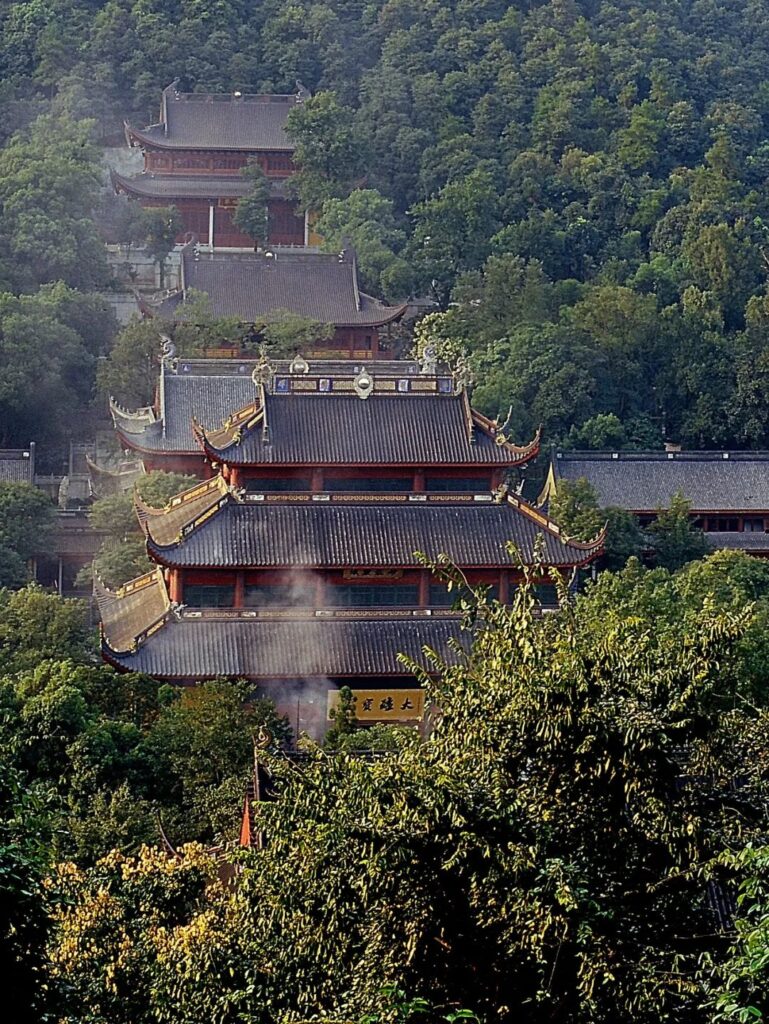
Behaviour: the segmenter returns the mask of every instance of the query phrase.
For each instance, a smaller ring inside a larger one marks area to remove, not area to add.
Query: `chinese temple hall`
[[[234,318],[255,335],[267,324],[287,312],[334,328],[332,337],[319,342],[312,352],[314,358],[368,360],[381,357],[390,346],[392,326],[405,314],[407,304],[391,307],[364,293],[359,288],[356,255],[351,247],[338,254],[320,253],[302,249],[243,254],[207,254],[191,243],[181,251],[180,288],[157,307],[156,312],[166,320],[186,320],[186,300],[190,290],[208,297],[212,314],[216,317]]]
[[[143,149],[144,170],[131,178],[111,172],[114,190],[138,200],[143,207],[177,207],[185,225],[177,241],[183,242],[193,235],[211,250],[252,248],[255,240],[242,233],[231,218],[239,199],[248,191],[249,183],[240,171],[252,160],[259,164],[270,182],[267,238],[258,241],[272,245],[306,245],[313,242],[307,215],[299,211],[285,189],[287,180],[295,171],[292,158],[294,146],[285,133],[287,114],[310,95],[300,86],[296,94],[274,95],[180,93],[175,82],[162,92],[159,122],[140,130],[125,124],[127,144]]]
[[[138,454],[148,472],[155,469],[211,477],[222,462],[235,483],[250,490],[329,492],[347,489],[416,491],[489,491],[503,483],[506,472],[531,460],[540,451],[538,438],[522,448],[512,445],[489,419],[471,408],[468,391],[455,374],[412,361],[377,361],[369,373],[362,364],[351,361],[310,360],[298,359],[270,364],[260,361],[163,359],[154,406],[128,411],[111,402],[112,416],[121,446]]]
[[[602,553],[603,536],[587,544],[566,539],[552,521],[514,494],[507,481],[539,451],[538,438],[523,447],[512,444],[497,424],[471,409],[464,372],[448,373],[426,364],[385,364],[353,374],[349,365],[296,361],[286,369],[261,361],[245,375],[169,374],[168,379],[212,382],[219,405],[204,412],[199,405],[191,432],[207,477],[158,510],[135,501],[154,570],[114,592],[97,583],[105,659],[119,669],[186,684],[220,675],[252,679],[257,693],[269,696],[294,727],[319,738],[325,731],[340,687],[349,684],[358,698],[356,713],[361,721],[419,721],[424,699],[400,653],[425,666],[424,645],[450,658],[449,639],[469,643],[447,589],[421,561],[446,556],[463,571],[470,585],[485,585],[502,600],[508,600],[520,578],[520,563],[542,562],[567,576]],[[163,431],[156,419],[133,434],[159,461],[180,451],[163,449]],[[178,411],[164,421],[167,433]]]
[[[561,480],[586,479],[594,489],[601,507],[620,507],[634,514],[643,527],[656,519],[658,510],[669,507],[673,496],[680,493],[689,501],[692,524],[703,530],[712,547],[742,550],[759,557],[769,557],[769,453],[719,451],[699,452],[673,450],[669,451],[619,452],[554,452],[545,486],[539,500],[540,507],[556,492]]]

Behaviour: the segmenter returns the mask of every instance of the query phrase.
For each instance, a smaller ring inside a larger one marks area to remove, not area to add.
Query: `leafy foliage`
[[[732,869],[738,868],[744,877],[738,896],[738,915],[735,924],[735,935],[730,957],[720,966],[711,999],[717,1011],[716,1020],[737,1022],[741,1024],[764,1021],[769,1010],[766,994],[767,971],[769,944],[769,891],[767,887],[767,848],[762,845],[748,845],[744,850],[724,855],[725,863]]]
[[[654,523],[647,530],[654,544],[656,562],[664,568],[674,569],[680,567],[688,561],[702,557],[709,549],[710,545],[703,532],[692,527],[690,513],[691,503],[680,493],[672,497],[669,509],[660,510]]]
[[[175,207],[154,207],[141,210],[140,229],[147,253],[156,260],[160,269],[160,287],[164,286],[164,278],[165,262],[175,243],[176,238],[182,230],[183,222],[179,213]]]
[[[0,587],[19,587],[29,580],[28,563],[34,555],[44,549],[49,539],[53,515],[53,507],[45,494],[30,484],[0,482]]]
[[[0,742],[7,761],[9,786],[16,777],[21,790],[30,795],[30,822],[34,819],[32,803],[40,801],[41,828],[45,830],[44,858],[75,858],[79,863],[91,862],[116,847],[133,851],[158,837],[157,814],[161,813],[166,832],[174,842],[231,838],[237,833],[244,794],[253,762],[253,735],[266,725],[278,744],[288,738],[288,727],[268,702],[254,698],[250,685],[216,680],[190,689],[174,688],[138,675],[117,675],[99,661],[95,637],[81,602],[67,601],[33,586],[14,593],[0,590]]]
[[[574,481],[565,480],[559,481],[557,492],[549,500],[549,513],[568,536],[583,540],[589,540],[597,536],[605,525],[606,529],[605,553],[602,561],[607,569],[621,569],[630,557],[640,556],[648,544],[633,515],[622,509],[612,507],[601,509],[594,490],[586,479],[582,478]]]
[[[88,288],[106,283],[107,275],[103,249],[91,216],[92,194],[98,183],[98,157],[90,137],[91,123],[44,116],[38,119],[27,129],[14,136],[0,152],[0,232],[4,239],[0,253],[0,278],[5,277],[14,288],[24,290],[46,282],[60,280],[71,286]]]
[[[108,535],[90,566],[81,571],[78,578],[83,582],[89,581],[94,573],[110,588],[117,587],[150,570],[153,566],[146,553],[146,545],[138,522],[132,492],[126,492],[99,499],[93,503],[90,512],[91,523],[98,531],[105,531]],[[162,508],[176,495],[194,484],[196,478],[182,474],[154,471],[140,477],[136,484],[136,493],[153,508]]]
[[[55,975],[66,986],[73,1016],[125,994],[134,1017],[189,1022],[236,1013],[243,1019],[302,1020],[315,1013],[349,1021],[382,1012],[381,986],[420,992],[430,1007],[474,1007],[483,1018],[513,1012],[524,1022],[554,1016],[567,1021],[702,1021],[707,959],[718,962],[723,947],[707,899],[707,878],[726,884],[740,869],[723,864],[722,851],[764,834],[766,705],[740,701],[750,684],[744,644],[757,613],[745,599],[746,586],[767,602],[768,568],[743,556],[714,556],[675,575],[660,569],[645,574],[633,563],[620,575],[607,574],[558,616],[539,617],[531,591],[521,588],[512,607],[469,603],[477,625],[473,650],[450,665],[435,660],[436,679],[422,679],[440,709],[427,742],[403,742],[384,757],[370,759],[309,749],[309,760],[296,768],[281,758],[266,757],[280,793],[276,802],[259,805],[257,824],[268,836],[267,848],[245,855],[237,888],[228,892],[197,886],[194,900],[157,928],[167,903],[163,878],[183,864],[158,870],[148,854],[126,863],[119,874],[107,864],[60,875],[64,905],[51,951]],[[94,914],[94,900],[108,878],[109,917]],[[136,886],[145,891],[156,877],[155,895],[137,901]],[[739,801],[734,801],[733,779],[740,773]],[[198,855],[193,851],[186,870],[195,873]],[[119,1005],[105,1019],[124,1020]]]
[[[321,216],[314,227],[323,239],[324,248],[331,252],[344,250],[347,245],[352,244],[363,289],[376,294],[383,294],[390,299],[401,298],[410,291],[411,273],[405,260],[396,254],[405,241],[405,233],[397,225],[393,202],[372,189],[355,189],[344,199],[331,198],[324,202]]]
[[[240,230],[254,239],[257,244],[266,240],[267,234],[268,201],[270,194],[270,184],[264,172],[257,162],[251,162],[242,172],[249,182],[248,192],[238,202],[233,217],[233,221]]]
[[[334,325],[322,323],[311,318],[299,315],[287,310],[272,310],[270,322],[264,325],[260,333],[267,352],[275,358],[289,357],[307,351],[315,344],[331,339],[334,334]]]
[[[601,509],[594,489],[584,477],[573,481],[564,479],[558,483],[557,493],[550,497],[549,512],[568,535],[584,540],[592,539],[605,524],[607,529],[604,563],[606,567],[613,569],[622,568],[629,557],[643,554],[654,564],[673,570],[702,557],[712,548],[707,536],[693,524],[690,513],[691,503],[681,494],[672,495],[669,509],[658,509],[655,520],[644,530],[640,529],[634,517],[626,510],[612,507]]]
[[[6,977],[13,978],[5,1003],[5,1013],[18,1024],[33,1024],[39,1020],[44,1006],[40,985],[43,963],[43,950],[49,927],[47,900],[44,891],[44,874],[49,865],[50,849],[50,830],[46,812],[46,792],[38,787],[26,788],[5,748],[0,756],[2,763],[0,774],[0,922],[0,967]]]

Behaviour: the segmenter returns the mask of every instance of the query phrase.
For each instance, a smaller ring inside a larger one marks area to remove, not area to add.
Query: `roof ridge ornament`
[[[301,375],[309,373],[309,364],[305,358],[300,354],[296,354],[290,364],[289,369],[289,374],[294,375]]]
[[[260,352],[260,356],[252,372],[252,381],[256,387],[268,387],[271,383],[274,376],[275,368],[267,356],[266,349],[262,346]]]
[[[363,366],[361,370],[354,380],[353,385],[356,395],[363,400],[367,399],[371,395],[374,386],[374,382],[373,378]]]
[[[437,359],[438,353],[436,344],[431,341],[425,347],[419,361],[420,365],[420,374],[425,375],[435,375],[437,368]]]
[[[160,335],[161,343],[161,363],[168,365],[173,364],[176,354],[176,349],[173,341],[168,335],[162,334]]]
[[[505,432],[510,424],[513,412],[513,406],[511,403],[506,418],[500,425],[501,414],[497,416],[496,420],[494,422],[494,427],[497,439],[496,443],[501,444],[505,443],[507,439],[505,435]]]
[[[453,372],[454,380],[454,390],[456,396],[470,389],[474,383],[474,376],[466,353],[463,351],[457,359]]]

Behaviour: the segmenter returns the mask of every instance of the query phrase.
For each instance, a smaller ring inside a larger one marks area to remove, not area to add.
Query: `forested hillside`
[[[449,313],[438,333],[458,339],[476,354],[479,403],[492,414],[513,406],[512,429],[522,437],[542,422],[548,438],[584,445],[656,446],[663,436],[690,446],[768,446],[769,426],[766,272],[769,218],[767,207],[769,88],[764,80],[769,32],[769,10],[758,2],[526,2],[248,3],[81,2],[0,4],[1,123],[5,141],[44,111],[72,139],[72,119],[91,118],[93,139],[118,141],[124,116],[140,124],[156,119],[160,90],[176,78],[185,90],[294,91],[297,78],[317,95],[292,120],[300,161],[299,192],[316,207],[331,247],[345,234],[355,241],[366,287],[389,297],[430,292]],[[70,276],[67,249],[79,233],[77,284],[90,288],[100,273],[83,215],[54,209],[11,176],[3,185],[1,276],[14,291]],[[58,143],[34,160],[48,178],[50,161],[72,160],[71,145]],[[15,138],[1,159],[51,137],[52,128]],[[46,241],[53,254],[40,261],[31,252]]]
[[[323,746],[305,740],[287,757],[288,724],[245,683],[217,680],[186,689],[103,666],[85,605],[24,585],[35,550],[50,542],[49,500],[25,485],[11,485],[0,506],[0,972],[14,980],[3,1006],[11,1024],[414,1024],[519,1024],[742,1024],[769,1020],[769,802],[769,563],[739,552],[708,552],[683,495],[643,535],[631,516],[565,486],[550,508],[570,535],[593,537],[609,518],[607,570],[570,596],[559,577],[561,609],[545,616],[526,584],[503,606],[451,579],[476,644],[467,655],[433,660],[431,676],[408,664],[433,705],[427,735],[383,725],[357,731],[349,690]],[[123,145],[123,119],[140,126],[156,120],[161,90],[175,80],[184,91],[313,93],[291,113],[288,130],[296,144],[295,199],[313,211],[329,252],[353,241],[364,289],[389,301],[431,298],[434,311],[416,325],[414,343],[454,361],[467,349],[475,378],[474,405],[505,422],[505,437],[586,448],[769,447],[769,5],[758,0],[327,0],[0,0],[0,447],[37,445],[40,471],[60,471],[71,439],[91,439],[110,392],[135,405],[150,401],[157,376],[158,321],[134,321],[118,334],[102,231],[121,214],[127,239],[163,256],[176,233],[168,210],[143,219],[110,198],[103,149]],[[131,501],[118,495],[94,504],[92,523],[105,534],[96,568],[114,586],[147,567]],[[235,848],[255,756],[273,781],[246,824],[248,850]],[[173,332],[177,355],[222,338],[223,323],[203,318]],[[144,480],[167,497],[184,478]],[[627,557],[654,549],[654,570]]]

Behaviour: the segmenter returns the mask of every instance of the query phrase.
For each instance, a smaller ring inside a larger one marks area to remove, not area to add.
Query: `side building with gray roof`
[[[559,451],[554,453],[539,503],[544,505],[557,490],[560,481],[585,479],[595,491],[600,506],[623,508],[637,516],[642,526],[651,523],[661,509],[668,508],[674,496],[680,493],[690,503],[692,523],[704,531],[713,547],[744,550],[757,555],[769,556],[769,452],[703,451],[623,451],[617,452]]]

